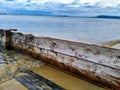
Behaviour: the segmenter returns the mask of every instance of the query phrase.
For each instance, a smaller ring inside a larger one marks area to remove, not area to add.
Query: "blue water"
[[[27,33],[31,33],[42,36],[54,37],[59,38],[72,40],[85,42],[94,43],[100,43],[108,41],[120,39],[120,19],[105,19],[87,18],[79,18],[61,17],[52,17],[34,16],[15,16],[1,15],[0,18],[0,28],[8,29],[13,28],[15,28],[22,32]]]

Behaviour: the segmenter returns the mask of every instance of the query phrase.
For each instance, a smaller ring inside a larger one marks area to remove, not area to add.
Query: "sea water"
[[[107,41],[116,40],[120,39],[120,20],[118,19],[107,19],[89,18],[82,18],[64,17],[57,17],[39,16],[24,16],[6,15],[0,15],[0,28],[7,29],[15,28],[16,29],[21,32],[35,34],[35,35],[51,37],[66,39],[74,41],[78,41],[92,43],[102,43]]]

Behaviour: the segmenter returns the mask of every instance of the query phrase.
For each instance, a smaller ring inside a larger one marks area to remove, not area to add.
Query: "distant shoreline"
[[[0,15],[3,15],[1,16],[6,15],[20,16],[39,16],[52,17],[62,17],[75,18],[92,18],[105,19],[120,19],[120,16],[111,16],[105,15],[93,16],[94,17],[90,16],[89,17],[85,16],[75,16],[61,15],[33,15],[29,14],[31,15],[25,14],[12,14],[0,13]]]
[[[111,19],[120,19],[120,16],[112,16],[104,15],[100,15],[92,18],[98,18]]]

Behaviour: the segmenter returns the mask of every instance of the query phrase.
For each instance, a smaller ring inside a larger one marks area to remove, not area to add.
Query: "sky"
[[[32,11],[33,15],[34,13],[34,11],[38,13],[40,13],[44,15],[44,14],[47,15],[47,14],[50,15],[60,15],[77,16],[92,16],[101,15],[105,15],[120,16],[120,0],[0,0],[0,12],[6,12],[13,13],[17,12],[17,13],[21,11],[19,10],[21,10],[25,11],[21,13],[23,13]]]

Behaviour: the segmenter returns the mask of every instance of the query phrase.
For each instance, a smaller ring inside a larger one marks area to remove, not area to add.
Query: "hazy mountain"
[[[40,16],[51,16],[64,17],[70,17],[83,18],[100,18],[113,19],[120,19],[120,16],[113,16],[105,15],[101,15],[93,17],[91,16],[92,17],[82,16],[76,16],[66,15],[62,14],[64,15],[60,14],[62,15],[58,14],[58,15],[50,11],[42,11],[28,10],[20,10],[16,9],[18,10],[14,9],[12,10],[3,10],[5,11],[0,10],[0,14],[3,15],[27,15]]]
[[[112,16],[104,15],[100,15],[94,18],[105,18],[108,19],[106,18],[111,19],[120,19],[120,16]]]
[[[7,10],[4,12],[0,12],[0,14],[5,15],[5,14],[8,15],[28,15],[41,16],[52,16],[54,14],[52,12],[46,11],[41,11],[27,10],[11,10],[7,11]]]

